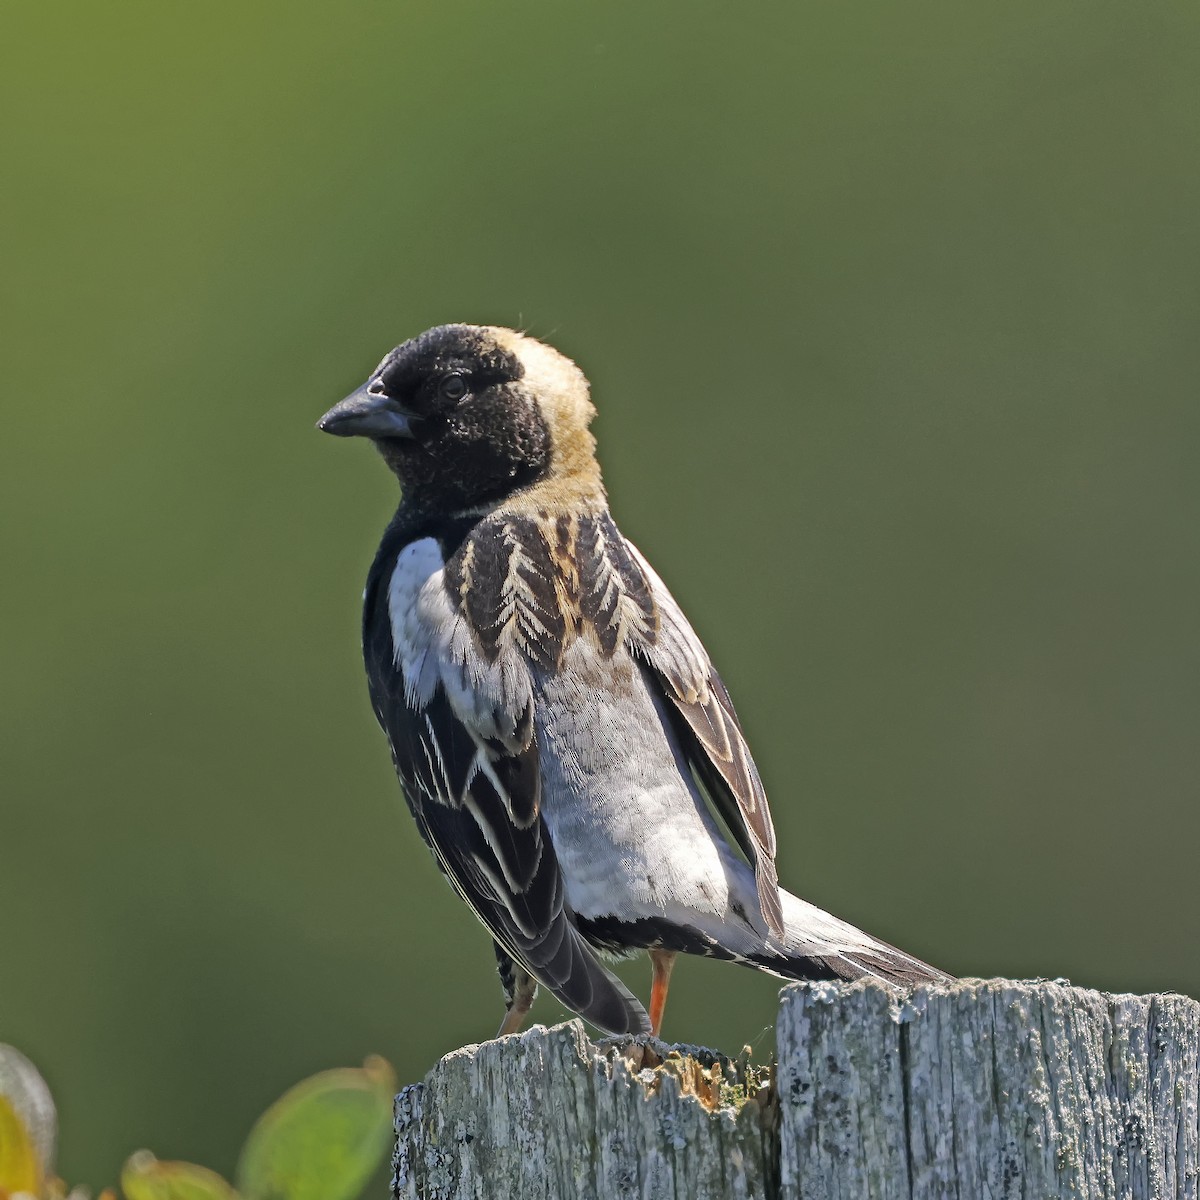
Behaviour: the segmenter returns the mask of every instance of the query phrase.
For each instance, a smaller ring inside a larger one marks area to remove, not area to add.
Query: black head
[[[366,436],[374,442],[404,488],[407,503],[449,514],[491,505],[545,476],[552,466],[553,436],[539,392],[537,362],[532,377],[526,347],[535,347],[534,358],[547,352],[580,373],[552,350],[509,330],[467,325],[446,325],[429,330],[390,352],[362,387],[333,408],[318,421],[319,429],[340,436]]]

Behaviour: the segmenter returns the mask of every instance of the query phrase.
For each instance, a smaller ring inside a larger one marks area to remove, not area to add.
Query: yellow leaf
[[[53,1100],[48,1086],[32,1062],[12,1046],[0,1044],[0,1096],[5,1099],[22,1127],[33,1149],[39,1178],[44,1179],[53,1176],[57,1123],[57,1116]],[[0,1189],[4,1188],[4,1176],[0,1171]],[[5,1144],[0,1134],[0,1147]]]
[[[361,1069],[339,1069],[322,1072],[296,1085],[270,1107],[253,1127],[242,1153],[235,1178],[240,1192],[248,1200],[350,1200],[358,1195],[384,1157],[391,1141],[392,1109],[396,1083],[393,1069],[382,1058],[370,1057]]]
[[[41,1172],[39,1158],[28,1131],[12,1105],[6,1097],[0,1095],[0,1194],[25,1192],[36,1195],[41,1188]]]
[[[222,1176],[208,1169],[188,1162],[160,1161],[150,1151],[142,1150],[132,1155],[123,1166],[121,1177],[121,1188],[127,1200],[238,1200],[237,1192]]]

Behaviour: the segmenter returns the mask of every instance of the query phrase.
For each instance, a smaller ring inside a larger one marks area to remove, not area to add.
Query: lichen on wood
[[[1178,995],[1110,995],[1051,982],[1020,983],[998,980],[919,989],[904,999],[872,986],[814,985],[784,991],[778,1024],[782,1194],[829,1200],[943,1197],[982,1198],[1066,1197],[1107,1200],[1198,1196],[1198,1080],[1200,1076],[1200,1003]]]
[[[589,1041],[579,1020],[455,1051],[396,1099],[395,1195],[416,1200],[580,1198],[659,1198],[801,1197],[805,1200],[1030,1200],[1065,1196],[1080,1200],[1200,1200],[1200,1004],[1179,995],[1114,996],[1055,983],[995,980],[922,987],[907,995],[872,983],[791,985],[781,993],[775,1070],[694,1047],[670,1047],[644,1038]]]
[[[698,1200],[766,1197],[775,1194],[769,1175],[778,1160],[771,1123],[777,1110],[766,1086],[755,1087],[752,1099],[744,1102],[747,1080],[735,1061],[701,1048],[670,1048],[649,1039],[589,1041],[581,1021],[575,1020],[548,1030],[538,1026],[520,1035],[462,1049],[444,1057],[422,1084],[405,1089],[397,1099],[396,1195],[424,1200],[580,1197],[694,1197]]]

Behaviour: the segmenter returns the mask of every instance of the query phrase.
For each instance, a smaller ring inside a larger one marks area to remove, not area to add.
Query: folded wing
[[[602,1029],[615,1033],[647,1030],[648,1020],[640,1004],[599,962],[574,925],[566,900],[562,875],[540,812],[540,772],[532,712],[532,685],[524,655],[498,637],[492,654],[482,652],[445,585],[445,564],[436,540],[422,539],[389,554],[386,539],[369,581],[364,620],[364,648],[375,713],[387,734],[408,805],[445,875],[499,944],[562,1003]]]
[[[712,802],[754,868],[760,909],[768,928],[778,938],[784,937],[784,921],[775,861],[776,839],[765,791],[727,691],[702,644],[669,591],[639,551],[626,541],[627,550],[646,579],[659,618],[654,639],[631,639],[632,648],[649,665],[681,720],[678,724],[685,756],[702,781]]]

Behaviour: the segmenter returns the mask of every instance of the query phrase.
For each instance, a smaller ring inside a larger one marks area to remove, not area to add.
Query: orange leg
[[[650,1017],[653,1037],[659,1036],[668,992],[670,977],[678,953],[659,949],[650,949],[649,954],[652,965],[653,973],[650,1009]]]
[[[504,1019],[496,1036],[501,1037],[519,1032],[537,994],[537,983],[525,972],[517,967],[512,997]]]

